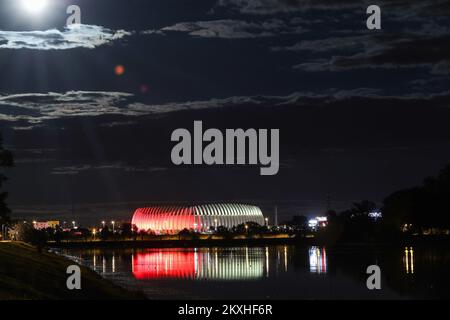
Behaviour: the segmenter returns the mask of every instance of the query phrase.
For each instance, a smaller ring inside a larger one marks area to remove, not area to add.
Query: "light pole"
[[[214,219],[215,225],[215,230],[217,233],[217,227],[218,229],[217,223],[217,219]]]
[[[112,231],[114,235],[115,232],[115,221],[111,221],[112,225]]]
[[[248,236],[248,225],[247,224],[245,225],[246,233]]]
[[[75,229],[76,227],[76,222],[74,221],[72,221],[73,228]]]
[[[265,221],[266,227],[270,226],[268,224],[268,219],[266,216]]]
[[[95,239],[97,230],[94,228],[92,231],[93,237],[95,241]]]
[[[100,222],[102,223],[102,227],[104,230],[105,226],[105,221]]]

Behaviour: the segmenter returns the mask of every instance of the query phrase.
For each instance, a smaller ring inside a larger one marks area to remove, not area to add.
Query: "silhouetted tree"
[[[6,224],[10,222],[10,218],[9,216],[11,212],[6,203],[6,199],[9,193],[2,191],[3,184],[7,181],[7,177],[0,171],[0,225]],[[13,156],[11,152],[3,148],[3,142],[0,134],[0,169],[8,167],[12,167],[14,163],[13,160]]]
[[[364,200],[362,201],[353,203],[352,207],[348,210],[345,211],[341,213],[341,215],[347,218],[367,218],[369,213],[375,210],[377,205],[373,202],[368,200]]]
[[[290,225],[298,228],[303,230],[306,229],[306,228],[308,224],[308,219],[306,216],[300,215],[298,215],[293,217],[290,223]]]
[[[120,232],[123,237],[132,237],[133,233],[133,225],[131,223],[125,222],[126,223],[122,223],[120,228]]]
[[[148,234],[145,230],[140,230],[138,233],[139,237],[140,235],[141,240],[144,240],[145,236],[149,235]]]
[[[53,237],[55,242],[58,244],[60,244],[62,239],[63,239],[63,233],[61,229],[62,228],[57,227],[55,230],[54,235]]]
[[[47,233],[43,230],[38,230],[33,227],[30,223],[23,222],[19,222],[13,226],[14,240],[19,241],[26,242],[31,244],[41,246],[46,244],[47,238]]]
[[[399,228],[404,224],[411,224],[414,232],[417,232],[424,228],[450,228],[450,166],[446,166],[443,170],[441,170],[437,177],[430,177],[425,179],[423,185],[418,187],[401,190],[392,194],[385,199],[383,210],[384,219],[386,223]]]
[[[186,239],[193,240],[197,240],[199,239],[199,235],[198,234],[195,230],[191,229],[189,229],[185,228],[178,233],[179,239],[181,239],[188,240]]]
[[[100,238],[103,240],[107,240],[112,234],[113,233],[109,230],[108,226],[106,226],[102,228],[100,234]]]
[[[135,240],[137,239],[138,231],[139,233],[139,229],[134,223],[131,227],[131,229],[132,239]]]
[[[267,230],[268,229],[264,226],[261,226],[261,225],[257,223],[252,221],[248,221],[248,222],[235,226],[232,228],[232,232],[237,233],[246,233],[250,234],[257,233],[261,233]]]
[[[367,200],[353,203],[352,207],[338,214],[332,211],[327,213],[328,221],[327,227],[319,229],[316,238],[322,241],[330,243],[341,242],[350,242],[361,241],[368,242],[376,240],[382,240],[382,232],[380,223],[369,217],[369,213],[374,211],[376,209],[376,205],[374,202]]]

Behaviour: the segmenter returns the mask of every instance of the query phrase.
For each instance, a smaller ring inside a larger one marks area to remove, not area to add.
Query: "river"
[[[317,246],[284,246],[279,246],[143,249],[64,249],[63,253],[80,263],[91,268],[107,279],[127,289],[143,291],[150,299],[426,299],[449,298],[450,272],[450,251],[445,248],[392,246],[385,247],[349,246],[332,248]],[[369,276],[366,272],[368,265],[378,265],[381,271],[381,290],[369,290],[365,282]]]

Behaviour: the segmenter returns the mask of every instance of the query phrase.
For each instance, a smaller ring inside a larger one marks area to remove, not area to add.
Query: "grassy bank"
[[[101,278],[98,274],[87,268],[81,266],[81,290],[68,290],[66,286],[66,280],[68,276],[66,273],[66,268],[74,263],[56,255],[44,252],[40,252],[34,247],[21,243],[0,243],[0,300],[11,300],[74,299],[140,299],[144,297],[139,293],[130,293]]]

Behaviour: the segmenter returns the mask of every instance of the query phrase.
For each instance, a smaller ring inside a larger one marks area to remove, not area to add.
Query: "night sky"
[[[296,0],[48,0],[49,4],[40,14],[25,11],[18,0],[0,0],[0,126],[5,146],[15,153],[16,167],[6,172],[10,179],[5,186],[10,193],[9,203],[14,212],[13,217],[71,219],[91,224],[103,219],[130,219],[134,208],[155,203],[183,203],[213,201],[245,202],[259,205],[271,216],[275,204],[279,206],[280,221],[294,214],[312,215],[324,212],[329,194],[332,209],[341,210],[358,200],[369,199],[379,203],[393,191],[420,184],[426,176],[435,175],[450,159],[450,1],[422,1],[380,0],[375,3],[382,7],[382,30],[367,30],[366,23],[368,1]],[[280,170],[277,176],[259,176],[259,166],[175,167],[170,160],[172,131],[178,128],[193,129],[193,120],[202,120],[205,128],[280,128]],[[70,3],[81,6],[82,25],[65,28],[66,8]],[[123,74],[117,75],[114,68],[123,66]]]

